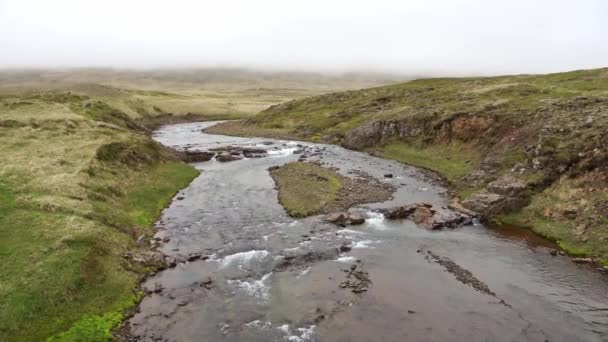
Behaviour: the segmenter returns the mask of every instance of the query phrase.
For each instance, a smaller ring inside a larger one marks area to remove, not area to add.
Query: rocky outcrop
[[[529,199],[529,193],[527,184],[511,176],[507,175],[487,185],[486,190],[473,195],[461,203],[464,207],[478,213],[485,218],[490,216],[504,213],[521,208],[527,204]]]
[[[363,125],[348,132],[342,141],[342,146],[351,149],[360,150],[377,144],[383,140],[388,138],[395,137],[406,138],[419,136],[423,131],[423,126],[412,122],[400,121],[375,121]]]
[[[411,219],[417,224],[422,227],[433,230],[447,228],[455,228],[472,223],[473,215],[469,215],[459,211],[456,211],[445,208],[434,208],[431,204],[425,203],[416,203],[418,204],[396,207],[382,211],[386,219]]]

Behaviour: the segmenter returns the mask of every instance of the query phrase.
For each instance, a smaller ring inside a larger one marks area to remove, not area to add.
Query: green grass
[[[342,185],[340,177],[335,171],[321,167],[317,165],[306,163],[297,162],[287,164],[270,172],[278,187],[278,195],[279,201],[283,206],[289,215],[295,217],[305,217],[319,213],[324,207],[329,205],[335,201],[338,192]]]
[[[0,249],[0,341],[42,341],[52,335],[58,340],[99,341],[117,324],[119,315],[134,305],[140,297],[137,284],[151,266],[132,264],[123,258],[126,251],[136,251],[135,240],[140,234],[153,234],[151,226],[176,192],[187,185],[198,173],[195,169],[176,160],[174,156],[142,133],[128,128],[131,121],[127,115],[105,104],[94,102],[96,107],[83,107],[90,99],[53,93],[30,97],[28,105],[2,108],[2,103],[12,102],[15,98],[0,100],[0,120],[13,120],[18,123],[0,127]]]
[[[448,180],[453,182],[465,175],[478,166],[479,162],[479,157],[474,149],[468,148],[461,144],[418,146],[412,144],[404,143],[393,143],[385,146],[381,147],[381,155],[387,158],[397,160],[407,164],[424,168],[437,172]]]
[[[5,262],[0,267],[1,291],[2,303],[0,309],[3,319],[0,323],[0,338],[17,341],[42,340],[53,333],[67,329],[86,314],[102,315],[107,312],[121,312],[133,305],[138,297],[136,287],[141,274],[134,274],[126,270],[121,254],[134,247],[134,237],[146,232],[176,191],[186,186],[198,173],[189,166],[177,163],[163,163],[136,171],[125,172],[112,178],[104,178],[105,184],[123,187],[124,194],[102,202],[103,211],[94,203],[95,215],[89,215],[92,219],[72,214],[50,212],[29,207],[28,203],[16,204],[12,193],[4,186],[2,214],[0,221],[0,239],[2,243],[2,258]],[[104,223],[113,222],[117,227]]]
[[[119,312],[115,312],[113,313],[109,313],[102,316],[92,315],[85,316],[69,330],[54,336],[46,340],[49,342],[87,342],[110,341],[113,339],[112,330],[122,322],[124,316]]]

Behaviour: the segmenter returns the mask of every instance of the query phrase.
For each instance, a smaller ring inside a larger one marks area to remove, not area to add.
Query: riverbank
[[[231,122],[210,128],[208,132],[234,135],[276,137],[337,144],[435,171],[448,181],[455,194],[465,206],[479,212],[488,219],[527,226],[539,234],[556,241],[571,254],[591,256],[605,263],[608,258],[608,206],[608,182],[606,177],[608,113],[608,69],[598,69],[547,75],[531,75],[477,78],[416,80],[398,85],[337,93],[288,102],[268,109],[242,122]]]

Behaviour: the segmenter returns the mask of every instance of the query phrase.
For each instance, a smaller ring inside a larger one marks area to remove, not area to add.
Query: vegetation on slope
[[[178,160],[173,153],[151,140],[131,116],[97,99],[65,92],[42,92],[24,96],[5,96],[0,99],[0,244],[0,329],[0,340],[15,341],[40,341],[59,333],[53,340],[63,341],[105,340],[120,319],[122,314],[139,299],[137,287],[141,277],[155,265],[134,262],[123,257],[127,251],[138,251],[135,241],[140,235],[152,235],[151,226],[176,191],[184,187],[198,174],[196,170]],[[73,326],[71,332],[59,334]]]
[[[605,241],[608,237],[608,197],[606,177],[608,158],[608,69],[596,69],[546,75],[523,75],[486,78],[424,79],[389,86],[317,96],[274,106],[239,124],[230,123],[212,128],[215,133],[276,136],[340,144],[350,148],[364,150],[437,171],[450,181],[460,199],[491,217],[515,211],[508,219],[531,226],[535,231],[558,241],[571,252],[608,258]]]

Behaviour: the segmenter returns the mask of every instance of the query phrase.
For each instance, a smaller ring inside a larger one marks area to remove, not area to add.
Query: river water
[[[470,225],[453,230],[429,231],[418,227],[411,221],[387,221],[373,209],[418,202],[445,205],[448,201],[446,191],[412,167],[334,146],[265,139],[231,137],[205,134],[200,131],[214,123],[191,123],[166,126],[155,132],[154,138],[165,145],[181,149],[201,150],[228,145],[256,146],[270,149],[269,157],[221,163],[214,160],[193,165],[202,172],[165,211],[157,224],[159,237],[169,241],[159,248],[163,253],[182,260],[192,253],[201,253],[209,259],[181,263],[148,279],[142,287],[163,290],[144,297],[137,314],[128,321],[132,340],[151,341],[542,341],[608,341],[608,277],[587,265],[574,264],[567,256],[551,256],[549,250],[555,246],[531,233],[514,228],[490,229],[481,225]],[[277,193],[267,168],[297,160],[297,143],[319,150],[320,155],[310,158],[338,168],[345,175],[352,176],[361,171],[397,187],[394,198],[388,202],[358,206],[355,210],[366,211],[371,217],[364,225],[341,228],[322,222],[319,217],[296,219],[287,216],[277,200]],[[495,296],[481,292],[463,282],[428,255],[427,251],[452,261],[488,286]],[[370,276],[367,292],[357,293],[340,287],[352,265]],[[336,248],[344,244],[351,246],[351,251],[341,252]],[[394,178],[382,178],[385,173],[392,173]]]

